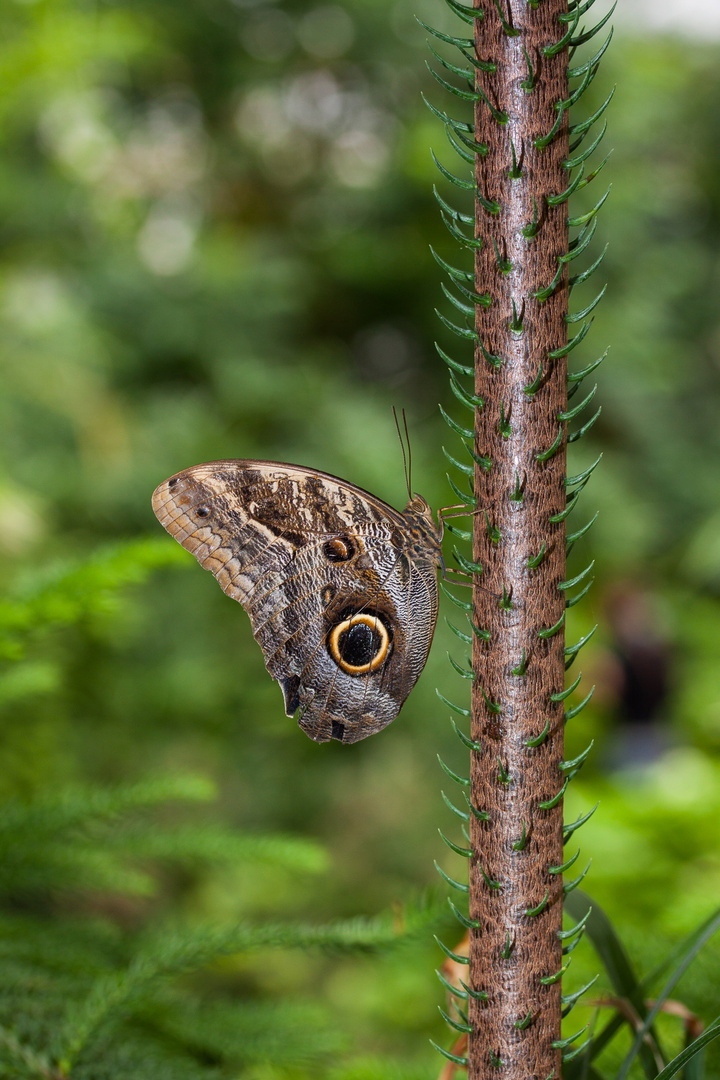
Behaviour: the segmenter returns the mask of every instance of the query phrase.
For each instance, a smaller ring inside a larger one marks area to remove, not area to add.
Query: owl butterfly
[[[153,496],[154,512],[167,531],[215,575],[224,591],[246,609],[269,672],[281,685],[288,717],[297,714],[299,726],[315,741],[357,742],[394,721],[426,663],[437,619],[438,597],[436,567],[441,564],[442,517],[435,523],[428,503],[421,496],[413,495],[402,513],[361,489],[328,474],[288,464],[250,460],[226,460],[193,466],[160,483]]]

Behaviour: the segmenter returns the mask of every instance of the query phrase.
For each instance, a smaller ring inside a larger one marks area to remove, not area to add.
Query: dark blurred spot
[[[415,340],[410,333],[398,326],[390,323],[378,323],[358,333],[352,342],[353,354],[358,372],[361,376],[371,381],[380,380],[395,385],[405,382],[420,363],[419,351]]]
[[[154,351],[145,345],[143,368],[128,370],[126,374],[120,373],[118,377],[118,385],[127,385],[149,388],[155,387],[172,388],[187,388],[206,387],[212,384],[205,357],[195,354],[185,354],[175,351]]]
[[[666,725],[666,708],[671,690],[673,655],[669,631],[658,608],[658,600],[649,590],[645,590],[630,582],[620,582],[611,589],[605,600],[608,622],[613,638],[613,652],[617,667],[615,674],[616,712],[622,727],[620,738],[614,743],[613,764],[619,768],[650,763],[660,756],[670,743]]]

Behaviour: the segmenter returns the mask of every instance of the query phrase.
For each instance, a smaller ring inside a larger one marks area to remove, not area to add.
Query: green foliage
[[[157,538],[131,542],[96,551],[92,557],[70,565],[50,564],[25,573],[21,588],[0,602],[0,660],[18,660],[26,654],[28,640],[50,631],[74,625],[94,615],[111,612],[117,600],[117,592],[128,585],[143,583],[155,569],[184,561]]]
[[[320,1004],[246,999],[227,979],[240,976],[239,957],[279,948],[321,949],[335,954],[385,951],[437,922],[437,912],[427,904],[395,914],[373,920],[354,919],[323,926],[265,922],[254,926],[245,919],[226,924],[179,920],[168,913],[161,922],[137,905],[137,897],[158,896],[160,867],[197,868],[197,864],[226,865],[248,872],[265,861],[277,872],[315,871],[325,868],[323,850],[303,839],[244,835],[214,825],[169,827],[147,815],[169,799],[202,800],[212,796],[212,785],[201,778],[173,776],[114,790],[68,791],[28,803],[5,804],[0,822],[3,985],[0,1001],[0,1076],[38,1078],[69,1076],[79,1079],[101,1075],[151,1075],[151,1064],[172,1075],[221,1076],[261,1063],[278,1068],[318,1068],[345,1044]],[[105,893],[117,909],[110,919],[99,904],[92,918],[81,919],[82,906]],[[206,985],[177,981],[212,965],[216,973]]]
[[[18,899],[38,889],[53,891],[62,888],[107,889],[150,896],[154,891],[153,877],[127,866],[127,860],[148,860],[240,863],[250,861],[285,866],[299,871],[316,872],[326,868],[325,854],[315,844],[297,838],[241,836],[209,823],[202,825],[184,824],[155,833],[146,821],[128,821],[119,829],[117,819],[135,810],[144,810],[173,798],[185,800],[207,800],[214,792],[214,786],[204,777],[169,776],[118,789],[80,790],[64,789],[57,795],[36,797],[31,804],[7,801],[0,811],[0,889]]]
[[[591,1062],[603,1052],[625,1024],[630,1030],[631,1044],[619,1068],[612,1071],[617,1080],[625,1080],[636,1061],[640,1064],[647,1080],[670,1077],[692,1061],[693,1076],[703,1076],[701,1053],[706,1045],[720,1035],[720,1016],[712,1021],[705,1032],[693,1038],[688,1024],[686,1046],[669,1061],[656,1032],[656,1022],[677,984],[700,951],[720,926],[720,908],[690,934],[642,980],[636,976],[632,963],[607,916],[590,898],[577,892],[566,904],[568,912],[579,920],[598,954],[616,998],[603,1003],[616,1010],[607,1023],[584,1043],[582,1057],[573,1055],[565,1074],[571,1080],[596,1073]],[[653,1001],[647,1000],[649,992],[656,992]],[[655,991],[662,978],[660,991]]]

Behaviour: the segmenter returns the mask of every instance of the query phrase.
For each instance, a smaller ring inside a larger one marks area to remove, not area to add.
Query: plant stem
[[[534,7],[524,0],[484,0],[484,18],[475,20],[476,58],[496,64],[495,72],[477,71],[476,88],[484,91],[475,107],[475,141],[487,145],[487,154],[477,156],[476,236],[483,239],[475,264],[475,292],[491,295],[491,306],[477,306],[476,328],[475,393],[485,404],[476,410],[475,453],[491,463],[474,466],[478,512],[473,519],[473,560],[485,569],[473,592],[473,622],[490,637],[473,636],[472,739],[481,745],[471,761],[472,806],[490,813],[487,822],[471,816],[470,917],[480,924],[470,935],[470,988],[488,993],[487,1002],[470,996],[468,1066],[469,1080],[543,1080],[560,1075],[560,1051],[551,1044],[560,1038],[561,980],[551,981],[561,969],[562,874],[548,872],[563,863],[562,804],[563,715],[562,702],[550,700],[564,688],[564,595],[556,586],[565,578],[565,523],[550,520],[565,509],[565,432],[557,417],[566,407],[566,359],[549,356],[567,342],[568,283],[565,266],[552,293],[543,302],[533,295],[555,279],[559,256],[568,251],[567,200],[553,206],[546,200],[568,187],[568,173],[561,165],[568,152],[568,112],[555,106],[568,98],[568,46],[549,56],[542,50],[561,39],[568,26],[557,17],[566,10],[565,0],[543,0]],[[547,727],[547,736],[536,746],[526,745]],[[546,147],[541,143],[561,119]]]

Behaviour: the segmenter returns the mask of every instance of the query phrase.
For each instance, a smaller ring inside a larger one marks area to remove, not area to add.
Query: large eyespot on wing
[[[298,713],[297,721],[310,737],[318,741],[340,736],[339,724],[343,725],[343,741],[354,741],[360,737],[353,715],[360,709],[374,714],[376,730],[393,720],[399,706],[392,701],[377,701],[376,688],[368,684],[370,678],[384,686],[388,676],[390,659],[401,645],[404,633],[398,627],[398,608],[383,585],[389,574],[396,578],[395,592],[404,580],[398,573],[399,554],[388,545],[389,529],[377,530],[374,539],[346,533],[341,538],[323,537],[306,545],[282,574],[269,574],[259,585],[247,606],[256,639],[262,648],[268,670],[282,685],[287,715]]]
[[[327,636],[328,651],[331,657],[344,673],[353,676],[367,675],[377,670],[390,656],[392,627],[387,625],[381,617],[365,612],[358,612],[348,616],[334,625]]]
[[[357,592],[352,592],[350,571],[324,610],[325,634],[318,635],[316,626],[308,636],[304,670],[299,675],[301,688],[308,696],[296,720],[312,740],[323,741],[333,738],[347,743],[361,740],[379,731],[394,720],[415,684],[426,662],[437,616],[437,582],[429,567],[404,562],[387,544],[364,539],[366,553],[376,571],[375,587],[368,588],[367,579]]]

